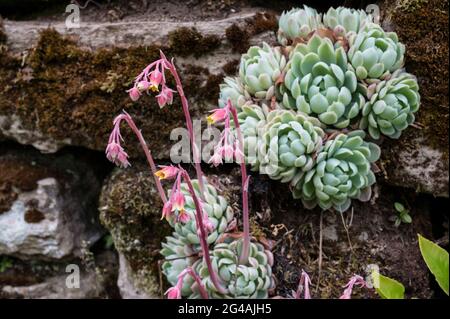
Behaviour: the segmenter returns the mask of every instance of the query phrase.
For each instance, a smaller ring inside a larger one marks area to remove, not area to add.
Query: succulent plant
[[[171,236],[167,236],[165,242],[162,242],[162,248],[160,252],[164,257],[165,259],[161,266],[162,272],[166,277],[168,281],[171,285],[175,285],[179,274],[188,267],[196,268],[200,263],[200,259],[197,251],[193,249],[192,245],[188,245],[185,243],[185,239],[175,232]],[[183,286],[181,292],[184,297],[192,295],[195,290],[195,282],[191,276],[185,276],[183,282]]]
[[[277,34],[278,42],[285,46],[289,44],[289,42],[297,38],[302,38],[307,36],[313,31],[322,26],[321,19],[321,15],[316,10],[311,8],[305,5],[304,8],[295,8],[283,13],[280,17],[279,22],[279,28]]]
[[[351,206],[351,199],[358,199],[362,201],[366,201],[370,199],[371,193],[371,185],[375,183],[375,176],[371,169],[371,163],[379,159],[380,151],[379,147],[375,143],[364,142],[365,134],[363,131],[353,131],[347,134],[340,133],[326,142],[322,151],[317,154],[316,164],[294,188],[293,192],[294,198],[301,198],[304,205],[309,208],[313,208],[318,204],[321,208],[325,210],[333,208],[340,212],[346,211]]]
[[[209,220],[212,223],[214,230],[208,234],[207,240],[208,244],[212,244],[216,241],[218,237],[226,231],[230,223],[233,219],[233,211],[223,196],[218,195],[216,189],[211,185],[205,182],[205,192],[204,194],[206,202],[201,203],[204,210],[208,214]],[[186,212],[190,217],[188,223],[175,222],[174,218],[169,218],[169,224],[173,227],[175,232],[179,235],[179,240],[180,240],[189,245],[193,245],[194,250],[199,250],[200,246],[195,219],[195,214],[196,212],[194,202],[186,184],[182,182],[181,186],[181,190],[185,197],[185,203],[184,208]],[[200,199],[200,190],[198,180],[192,180],[192,184],[197,195]]]
[[[252,96],[258,99],[263,99],[270,100],[275,94],[275,84],[286,64],[286,59],[279,47],[270,47],[267,43],[263,43],[262,47],[254,46],[250,47],[247,53],[242,56],[239,71],[240,78],[246,91]]]
[[[350,64],[355,71],[356,75],[359,80],[370,79],[381,79],[390,73],[402,67],[404,59],[405,46],[399,42],[396,32],[385,32],[379,25],[371,23],[366,25],[358,34],[355,34],[349,38],[349,43],[350,47],[347,54]]]
[[[238,110],[246,103],[251,100],[249,93],[245,90],[242,82],[239,77],[227,77],[224,79],[224,83],[220,84],[219,107],[224,108],[226,105],[229,98],[233,106]]]
[[[338,34],[343,33],[344,36],[350,33],[358,33],[367,24],[373,22],[373,17],[369,14],[368,14],[363,10],[358,10],[349,8],[341,7],[335,8],[330,8],[323,16],[323,22],[324,26],[332,29]]]
[[[370,99],[365,105],[362,112],[363,117],[360,122],[360,129],[367,129],[371,137],[375,139],[379,139],[381,134],[388,136],[395,139],[400,137],[402,131],[415,121],[414,113],[419,109],[420,99],[418,84],[416,78],[412,75],[401,70],[398,70],[394,72],[389,80],[379,82],[376,86],[375,90]]]
[[[266,123],[266,119],[271,110],[267,104],[263,103],[262,105],[250,104],[243,105],[238,115],[238,119],[244,141],[244,153],[246,157],[246,163],[251,164],[253,170],[259,170],[259,158],[257,153],[263,128]],[[278,103],[275,108],[279,108]]]
[[[288,110],[276,110],[269,113],[259,147],[259,152],[261,157],[260,172],[269,175],[272,179],[281,180],[281,182],[291,182],[295,184],[302,178],[304,174],[314,166],[314,154],[322,149],[322,139],[325,134],[320,125],[322,124],[315,118],[309,117],[303,114]]]
[[[199,269],[199,273],[211,298],[231,298],[260,299],[268,297],[269,290],[274,287],[274,280],[272,274],[273,256],[271,252],[265,249],[263,245],[259,243],[250,242],[250,252],[247,264],[239,264],[238,258],[241,254],[243,239],[238,239],[227,243],[227,242],[216,244],[212,253],[211,259],[213,267],[217,272],[222,283],[228,292],[225,294],[220,294],[212,283],[206,266],[202,263]]]
[[[355,73],[347,68],[347,57],[345,51],[342,47],[335,49],[330,39],[314,35],[307,44],[299,43],[292,52],[286,68],[287,72],[283,84],[279,90],[283,93],[283,102],[284,107],[298,110],[307,114],[316,115],[322,123],[340,128],[345,128],[350,124],[350,120],[356,117],[364,104],[364,99],[362,95],[356,92],[357,88],[357,79]]]

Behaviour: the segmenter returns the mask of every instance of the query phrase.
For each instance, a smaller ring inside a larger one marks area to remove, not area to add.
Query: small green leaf
[[[412,223],[412,219],[410,215],[406,212],[405,213],[401,215],[401,218],[402,222],[407,223]]]
[[[405,208],[404,207],[401,203],[395,202],[394,205],[395,209],[400,213],[403,211],[404,211]]]
[[[449,296],[449,256],[448,252],[436,244],[418,234],[419,244],[420,250],[423,258],[427,266],[434,276],[439,285],[444,291]]]
[[[394,225],[395,227],[399,227],[401,223],[401,219],[399,218],[398,217],[395,221]]]
[[[404,299],[404,293],[405,289],[403,285],[399,282],[395,280],[380,274],[374,270],[372,273],[372,279],[375,288],[378,294],[384,299]]]

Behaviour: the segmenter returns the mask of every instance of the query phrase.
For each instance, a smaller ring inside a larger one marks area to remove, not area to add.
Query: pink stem
[[[136,135],[145,154],[147,160],[152,172],[153,177],[157,187],[158,192],[164,205],[167,201],[167,198],[163,188],[159,179],[155,174],[157,171],[157,169],[153,159],[150,151],[146,143],[140,130],[138,129],[130,115],[126,112],[124,118],[132,130]]]
[[[224,294],[228,293],[227,289],[224,288],[220,282],[212,266],[211,259],[210,260],[209,250],[207,242],[207,235],[203,223],[203,217],[202,210],[189,176],[186,171],[182,168],[182,175],[188,187],[193,199],[195,205],[196,211],[196,220],[198,227],[200,231],[199,237],[204,259],[208,269],[212,282],[216,288],[219,293]]]
[[[207,292],[200,278],[197,274],[193,269],[189,267],[189,268],[186,269],[187,274],[188,273],[193,277],[197,284],[199,288],[199,291],[203,299],[209,299],[208,293]]]
[[[242,182],[242,191],[243,213],[244,242],[243,243],[242,253],[240,257],[240,263],[244,264],[248,261],[250,245],[250,233],[249,220],[248,197],[248,189],[249,177],[247,177],[247,173],[246,169],[244,151],[244,144],[241,130],[240,125],[238,119],[237,112],[234,106],[232,105],[230,100],[228,100],[227,106],[231,112],[236,129],[238,137],[240,152],[237,152],[240,157],[239,161],[240,163]]]
[[[169,62],[165,56],[161,51],[161,57],[166,65],[173,76],[175,80],[178,93],[180,97],[188,131],[193,151],[193,156],[196,172],[197,178],[199,182],[201,196],[202,200],[205,200],[204,193],[204,187],[203,174],[201,168],[199,154],[197,146],[195,140],[193,128],[193,123],[189,111],[189,106],[187,98],[185,96],[181,81],[175,66],[173,62]]]

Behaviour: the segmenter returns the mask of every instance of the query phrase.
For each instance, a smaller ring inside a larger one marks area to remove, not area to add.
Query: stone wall
[[[103,155],[114,117],[123,109],[132,114],[142,131],[159,164],[169,161],[170,135],[173,128],[184,126],[184,117],[177,98],[172,106],[161,109],[149,98],[132,103],[126,92],[136,74],[163,50],[167,56],[173,57],[181,75],[194,119],[200,119],[217,104],[219,85],[225,76],[236,74],[240,55],[251,45],[276,42],[277,15],[292,4],[286,2],[283,8],[271,1],[191,1],[177,6],[137,0],[83,9],[80,29],[66,29],[63,11],[58,6],[41,16],[8,16],[0,22],[0,265],[8,266],[0,275],[0,296],[11,297],[46,298],[160,298],[167,284],[159,279],[160,240],[170,232],[160,220],[161,208],[152,179],[133,135],[125,129],[123,134],[133,165],[128,169],[113,169]],[[433,297],[427,269],[418,252],[416,233],[438,240],[448,232],[448,218],[435,208],[448,202],[448,2],[436,0],[379,1],[383,26],[396,32],[407,47],[406,69],[418,76],[423,104],[418,114],[418,123],[398,140],[382,144],[383,153],[375,198],[367,205],[355,204],[351,212],[343,216],[306,210],[291,198],[287,187],[255,175],[250,190],[253,234],[274,242],[276,294],[286,297],[295,288],[302,268],[312,275],[313,282],[319,282],[317,297],[339,297],[342,286],[353,273],[364,273],[366,265],[373,263],[379,265],[384,273],[404,283],[408,297]],[[226,186],[228,196],[239,215],[239,180],[234,167],[211,169],[205,166],[208,176]],[[407,202],[413,218],[413,224],[393,227],[394,201]],[[81,279],[86,285],[76,290],[67,289],[65,267],[73,263],[81,267]],[[322,255],[319,259],[319,239],[322,238]],[[358,297],[376,297],[366,291]],[[353,0],[356,8],[363,4]]]

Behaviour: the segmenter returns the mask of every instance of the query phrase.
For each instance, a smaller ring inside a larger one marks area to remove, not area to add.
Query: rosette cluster
[[[180,188],[185,200],[184,209],[189,218],[187,223],[177,222],[174,217],[169,217],[168,221],[174,230],[171,236],[166,237],[166,241],[162,243],[162,247],[161,254],[166,258],[162,266],[162,271],[171,285],[175,285],[179,274],[187,267],[197,267],[200,263],[199,252],[201,251],[196,222],[195,217],[195,207],[193,199],[186,184],[182,183]],[[209,223],[213,227],[208,231],[207,244],[214,245],[220,236],[224,234],[232,225],[233,219],[233,211],[224,197],[218,194],[216,189],[210,183],[204,183],[205,191],[204,196],[205,200],[201,203],[204,213],[207,214]],[[182,291],[182,296],[189,296],[196,290],[196,286],[191,276],[185,276]],[[200,189],[198,180],[192,180],[192,184],[198,198],[200,198]]]
[[[420,104],[419,88],[416,78],[404,70],[405,47],[399,40],[395,32],[387,32],[365,11],[341,7],[333,8],[322,14],[311,8],[306,6],[281,13],[277,35],[279,44],[271,47],[265,43],[260,46],[253,46],[242,56],[238,76],[228,77],[220,87],[219,105],[223,107],[229,99],[237,109],[239,122],[243,134],[246,160],[253,170],[290,184],[294,197],[301,199],[306,208],[318,206],[325,210],[330,209],[344,211],[350,207],[352,199],[365,200],[370,198],[370,188],[375,182],[375,161],[380,157],[380,149],[375,143],[380,144],[383,138],[399,138],[404,130],[413,123]]]

